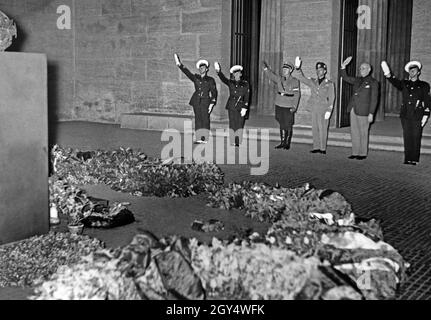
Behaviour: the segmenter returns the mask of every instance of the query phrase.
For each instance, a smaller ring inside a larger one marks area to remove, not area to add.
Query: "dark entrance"
[[[358,63],[369,62],[374,68],[372,76],[380,82],[380,101],[376,116],[376,121],[383,121],[385,116],[398,114],[401,103],[401,94],[391,86],[384,77],[380,67],[382,61],[386,60],[389,64],[393,73],[400,78],[405,78],[404,66],[410,59],[413,0],[384,0],[374,1],[342,0],[341,13],[341,20],[340,59],[343,60],[349,56],[353,56],[353,62],[347,67],[348,74],[357,75]],[[337,127],[350,126],[349,116],[346,109],[352,94],[352,87],[339,79],[339,93]],[[358,19],[358,11],[361,12],[360,4],[369,6],[369,17],[372,27],[358,29],[357,23]]]
[[[357,46],[358,29],[357,28],[357,11],[359,0],[343,0],[341,8],[341,36],[340,55],[341,61],[339,61],[339,65],[349,56],[353,57],[352,61],[347,68],[348,75],[352,75],[356,74]],[[347,106],[351,97],[353,94],[353,87],[347,84],[340,78],[338,85],[339,90],[337,120],[337,127],[345,127],[350,126],[350,118],[347,112]]]
[[[257,106],[258,90],[259,64],[260,23],[261,9],[261,0],[232,0],[232,22],[231,65],[241,64],[244,68],[243,77],[249,81],[251,89],[251,106],[253,110]]]

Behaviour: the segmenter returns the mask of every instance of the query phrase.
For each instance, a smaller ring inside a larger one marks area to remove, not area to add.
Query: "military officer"
[[[352,59],[352,57],[348,57],[342,64],[340,73],[344,81],[353,85],[354,94],[349,103],[347,112],[350,112],[352,148],[352,154],[349,159],[365,160],[368,156],[369,134],[370,125],[374,120],[374,115],[378,106],[379,88],[379,82],[371,76],[372,66],[368,63],[362,63],[359,70],[360,72],[360,77],[352,77],[347,75],[346,68]]]
[[[275,73],[271,70],[266,62],[263,62],[264,67],[263,69],[267,74],[270,80],[277,84],[277,91],[275,101],[275,116],[280,126],[280,135],[281,143],[275,149],[280,149],[289,150],[293,134],[293,127],[295,119],[295,114],[298,108],[301,95],[299,81],[291,76],[293,69],[293,65],[289,63],[285,63],[283,66],[283,72],[281,76]]]
[[[299,59],[298,68],[291,75],[296,78],[311,89],[311,95],[307,105],[307,111],[311,112],[312,116],[313,148],[312,153],[317,153],[326,154],[328,134],[329,122],[333,111],[335,99],[335,86],[333,82],[326,78],[327,70],[326,64],[322,62],[318,62],[316,65],[317,78],[306,78],[303,73],[301,67],[300,59]]]
[[[221,81],[229,87],[230,94],[225,108],[228,110],[230,134],[230,144],[238,147],[242,143],[244,123],[248,116],[249,106],[250,87],[248,82],[242,79],[243,66],[239,65],[235,65],[230,69],[231,79],[226,78],[226,77],[221,70],[221,65],[217,61],[215,64],[215,69]]]
[[[401,80],[395,77],[391,72],[387,63],[383,60],[382,67],[385,76],[389,82],[402,92],[403,102],[401,108],[400,115],[403,131],[405,155],[405,159],[404,164],[409,165],[418,165],[420,158],[420,153],[423,128],[429,120],[431,103],[430,98],[430,85],[426,82],[419,80],[422,68],[422,64],[418,61],[411,61],[405,66],[405,70],[409,75],[409,79]]]
[[[199,70],[199,74],[192,74],[181,62],[179,57],[176,53],[174,56],[176,64],[185,75],[194,83],[195,91],[193,94],[189,103],[193,108],[195,116],[196,144],[207,143],[209,137],[210,123],[210,115],[217,102],[218,92],[214,78],[208,76],[209,66],[209,62],[206,60],[199,60],[195,66]]]

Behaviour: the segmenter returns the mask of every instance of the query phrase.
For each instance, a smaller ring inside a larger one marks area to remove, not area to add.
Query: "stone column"
[[[364,5],[370,8],[371,18],[371,29],[358,29],[358,46],[357,63],[358,69],[362,62],[369,62],[373,67],[373,71],[372,76],[380,82],[380,101],[377,113],[376,114],[376,121],[383,121],[385,114],[385,103],[386,81],[380,67],[381,61],[386,59],[387,51],[388,14],[389,0],[381,0],[377,1],[373,0],[359,0],[359,6]]]
[[[282,0],[262,0],[261,23],[260,50],[260,60],[268,63],[273,71],[277,73],[281,73],[281,67],[283,63],[282,59],[283,59],[281,30],[282,20]],[[264,74],[261,63],[259,65],[260,70],[259,77],[259,89],[258,110],[258,114],[274,114],[275,85],[269,81],[268,77]]]

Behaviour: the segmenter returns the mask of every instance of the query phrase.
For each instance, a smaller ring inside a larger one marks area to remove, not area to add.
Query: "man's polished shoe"
[[[409,165],[417,166],[416,165],[418,164],[416,162],[410,161],[405,161],[404,164]]]
[[[315,154],[322,152],[319,150],[313,150],[311,151],[310,152],[310,153]]]
[[[356,159],[359,160],[363,160],[367,159],[367,156],[357,156]]]
[[[320,150],[319,153],[325,155],[326,155],[326,151]]]
[[[354,155],[350,156],[347,158],[353,160],[351,159],[356,159],[359,157],[357,156]]]

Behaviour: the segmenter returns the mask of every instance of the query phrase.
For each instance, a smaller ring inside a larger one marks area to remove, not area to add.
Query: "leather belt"
[[[291,94],[278,92],[279,95],[284,96],[293,97],[294,95],[295,94]]]

